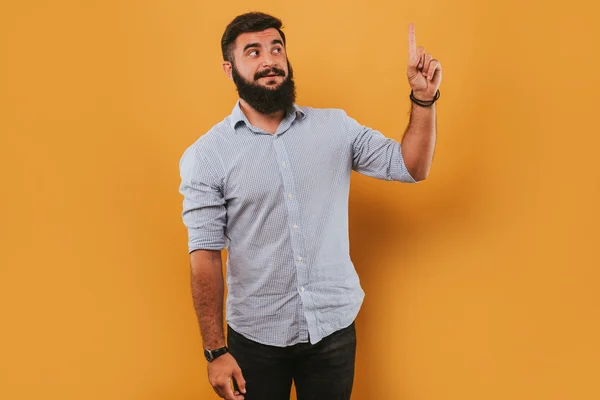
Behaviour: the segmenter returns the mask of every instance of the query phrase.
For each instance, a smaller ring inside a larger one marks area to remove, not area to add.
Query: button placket
[[[285,139],[278,137],[289,129],[295,118],[286,118],[279,127],[275,137],[279,139],[273,141],[275,148],[277,159],[279,162],[284,188],[284,193],[287,197],[282,200],[285,201],[289,220],[293,222],[291,235],[292,250],[295,258],[301,255],[306,256],[305,250],[304,239],[301,232],[298,228],[297,222],[300,221],[299,205],[297,201],[297,193],[295,187],[294,177],[289,162],[289,158],[284,144]],[[308,340],[310,335],[316,335],[317,332],[310,328],[310,324],[316,323],[312,302],[310,296],[305,295],[306,286],[308,283],[308,270],[305,262],[295,261],[297,276],[297,281],[301,304],[299,312],[300,324],[300,340]]]
[[[291,221],[299,221],[299,207],[295,193],[295,185],[292,170],[289,166],[289,158],[284,144],[285,140],[276,140],[273,143],[278,161],[280,174],[281,172],[284,192],[286,197],[285,201],[288,212],[288,216]],[[305,247],[303,242],[303,238],[298,229],[298,225],[294,222],[292,225],[291,243],[296,265],[298,290],[303,293],[308,282],[307,267],[304,258],[306,255],[304,251]]]

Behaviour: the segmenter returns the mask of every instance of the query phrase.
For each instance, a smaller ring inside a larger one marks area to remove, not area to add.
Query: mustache
[[[267,69],[257,72],[254,76],[254,80],[257,80],[268,75],[273,74],[277,76],[280,76],[285,77],[285,72],[277,67],[272,67],[268,69]]]

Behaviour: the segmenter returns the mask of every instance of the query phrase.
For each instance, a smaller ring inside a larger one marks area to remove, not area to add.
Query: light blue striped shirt
[[[287,112],[274,135],[251,125],[241,110],[238,101],[230,114],[185,150],[180,162],[181,183],[180,192],[184,196],[182,219],[188,231],[190,253],[199,249],[220,250],[227,247],[226,278],[228,293],[226,303],[226,321],[235,330],[249,339],[266,345],[287,346],[300,342],[316,343],[330,334],[351,324],[358,314],[365,296],[349,253],[348,208],[350,180],[352,170],[377,179],[415,183],[404,164],[400,143],[360,124],[340,109],[321,109],[296,106]]]

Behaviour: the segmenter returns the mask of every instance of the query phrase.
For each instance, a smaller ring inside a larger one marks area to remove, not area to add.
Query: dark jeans
[[[246,383],[246,391],[245,400],[289,400],[293,378],[298,400],[350,400],[354,377],[356,345],[356,334],[354,321],[350,326],[334,333],[314,345],[302,343],[287,347],[274,347],[257,343],[246,338],[228,326],[228,343],[229,351],[239,364]],[[234,380],[235,389],[238,389]]]

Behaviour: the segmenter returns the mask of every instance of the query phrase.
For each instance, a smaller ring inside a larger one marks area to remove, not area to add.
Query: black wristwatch
[[[228,348],[226,346],[213,350],[204,349],[204,355],[207,361],[211,362],[215,359],[228,352]]]

